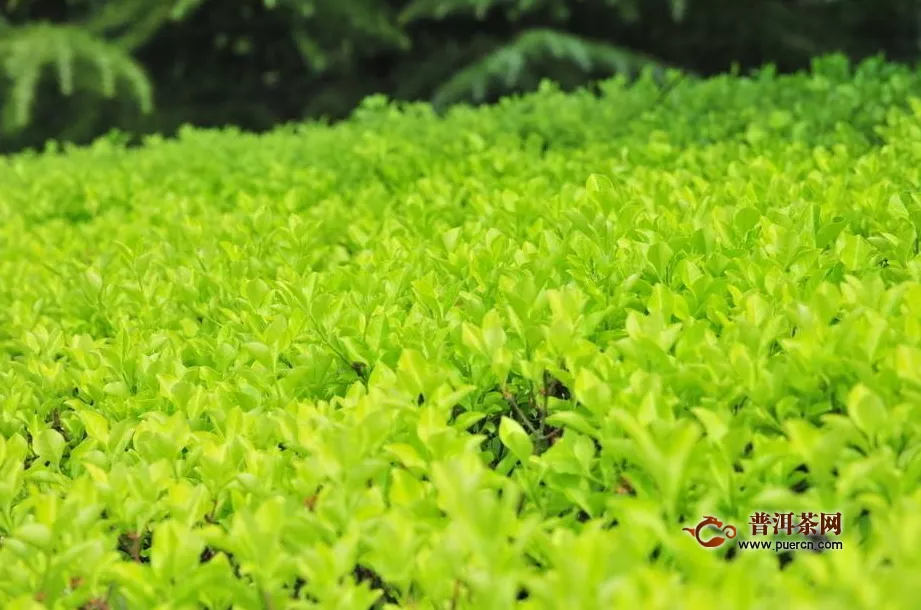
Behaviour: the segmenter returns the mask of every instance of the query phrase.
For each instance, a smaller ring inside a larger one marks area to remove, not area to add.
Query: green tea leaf
[[[502,442],[517,459],[523,463],[533,454],[533,443],[528,435],[520,424],[513,420],[506,417],[502,417],[499,428],[499,437]]]

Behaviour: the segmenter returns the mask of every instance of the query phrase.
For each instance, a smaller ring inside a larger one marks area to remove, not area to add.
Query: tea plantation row
[[[806,74],[669,81],[607,82],[595,93],[564,94],[551,88],[489,108],[458,109],[441,118],[424,105],[400,107],[373,98],[343,124],[292,126],[264,135],[195,130],[128,150],[110,138],[85,149],[54,150],[0,159],[0,606],[5,609],[434,609],[916,608],[921,601],[921,159],[921,72],[873,60],[855,68],[832,56]],[[821,551],[742,548],[751,541],[801,541],[812,532],[843,547]],[[695,528],[707,516],[723,531]],[[812,513],[818,533],[802,527]]]

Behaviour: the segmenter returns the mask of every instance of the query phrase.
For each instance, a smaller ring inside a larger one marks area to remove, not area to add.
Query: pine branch
[[[528,4],[533,6],[539,3],[516,0],[415,0],[404,8],[399,17],[399,22],[403,25],[426,19],[441,20],[457,14],[471,14],[478,19],[484,19],[489,11],[496,7],[503,7],[509,9],[520,8],[528,8]]]
[[[170,21],[181,19],[201,4],[204,0],[183,0],[179,2],[140,0],[118,0],[118,1],[104,3],[102,10],[86,22],[85,26],[88,32],[100,38],[110,39],[112,43],[128,51],[133,51],[147,42]]]
[[[106,98],[116,97],[118,81],[124,82],[130,95],[143,112],[151,112],[153,101],[152,86],[143,69],[123,50],[96,37],[81,28],[43,23],[18,27],[6,27],[0,45],[0,72],[5,76],[10,88],[9,100],[3,109],[7,117],[5,128],[14,131],[24,128],[30,122],[37,89],[46,69],[54,69],[61,94],[72,95],[77,88],[95,90]]]
[[[513,89],[528,76],[539,81],[539,75],[529,73],[546,60],[561,60],[571,63],[584,73],[603,71],[611,74],[616,73],[636,74],[646,66],[660,72],[665,70],[665,65],[644,55],[613,45],[586,40],[576,36],[548,29],[533,29],[523,33],[512,43],[501,47],[476,63],[462,70],[438,89],[432,104],[439,106],[466,98],[471,98],[477,102],[483,101],[491,85],[498,80],[505,89]]]

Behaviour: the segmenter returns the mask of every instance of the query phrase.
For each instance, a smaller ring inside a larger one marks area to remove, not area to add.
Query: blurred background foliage
[[[569,89],[612,75],[675,67],[700,75],[772,64],[783,72],[806,67],[814,56],[840,51],[855,60],[882,54],[889,60],[909,62],[921,58],[921,0],[170,0],[0,0],[0,153],[42,145],[48,138],[83,143],[116,128],[129,138],[141,133],[174,133],[183,123],[205,126],[234,125],[258,131],[283,122],[308,118],[344,118],[365,96],[379,92],[396,99],[430,100],[440,109],[456,102],[490,102],[505,94],[533,89],[546,77]]]

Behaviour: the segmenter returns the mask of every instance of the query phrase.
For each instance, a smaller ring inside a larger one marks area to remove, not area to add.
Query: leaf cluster
[[[649,72],[633,84],[609,79],[598,93],[564,94],[552,87],[487,108],[456,107],[440,117],[430,106],[369,98],[346,123],[287,126],[266,134],[186,129],[177,140],[154,138],[131,150],[113,136],[86,147],[15,155],[0,166],[0,510],[0,604],[5,608],[426,608],[503,609],[614,608],[915,607],[921,538],[921,183],[921,73],[875,60],[856,66],[829,56],[807,73],[660,82]],[[681,530],[712,514],[746,532],[748,515],[758,512],[842,512],[844,551],[781,553],[702,548]]]

